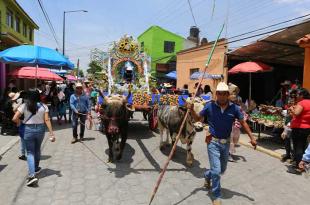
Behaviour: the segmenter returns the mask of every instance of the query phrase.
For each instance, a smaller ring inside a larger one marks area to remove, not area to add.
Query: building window
[[[33,40],[32,36],[33,32],[33,29],[29,28],[29,40],[32,41]]]
[[[27,26],[24,22],[23,24],[23,34],[26,38],[27,36]]]
[[[13,28],[13,12],[7,9],[6,16],[6,24],[11,27]]]
[[[175,47],[175,42],[169,41],[164,41],[164,52],[167,53],[174,53]]]
[[[15,18],[15,30],[20,33],[20,18],[16,17]]]
[[[191,68],[190,71],[190,77],[193,73],[198,72],[199,72],[199,68]]]

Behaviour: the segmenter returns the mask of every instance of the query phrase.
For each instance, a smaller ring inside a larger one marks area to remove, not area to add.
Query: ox
[[[169,144],[169,134],[172,141],[172,144],[174,144],[176,137],[186,113],[186,108],[184,107],[165,105],[160,105],[158,111],[158,125],[160,132],[160,147],[161,151],[164,148],[165,144]],[[186,162],[188,166],[192,165],[194,159],[194,155],[191,151],[191,146],[193,142],[194,138],[196,134],[196,124],[194,124],[194,121],[190,114],[189,114],[185,120],[185,124],[181,132],[180,138],[181,144],[187,144],[186,150],[187,150]],[[194,98],[194,109],[198,114],[202,110],[206,102],[199,98]],[[166,142],[163,141],[163,136],[165,130],[166,132]],[[198,124],[200,131],[202,126]]]
[[[128,120],[128,114],[129,112],[127,106],[127,100],[130,94],[126,98],[125,96],[117,95],[108,96],[104,97],[104,101],[101,108],[101,118],[104,128],[105,133],[108,141],[109,151],[109,157],[108,162],[113,162],[114,157],[113,152],[115,151],[116,156],[116,160],[120,160],[122,158],[122,154],[126,143],[127,138]]]

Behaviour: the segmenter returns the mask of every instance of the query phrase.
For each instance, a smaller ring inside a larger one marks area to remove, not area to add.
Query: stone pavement
[[[4,135],[0,135],[0,156],[2,156],[3,155],[17,143],[19,139],[19,136],[15,135],[17,136]]]
[[[148,204],[149,199],[160,172],[160,168],[164,163],[170,150],[169,146],[163,153],[158,149],[159,141],[158,134],[149,131],[146,122],[137,119],[130,122],[129,135],[122,161],[114,164],[107,164],[107,142],[104,135],[96,131],[87,131],[86,140],[82,143],[70,144],[71,136],[71,130],[69,126],[57,127],[56,135],[57,140],[54,144],[46,140],[43,145],[41,166],[43,170],[40,174],[39,186],[35,188],[26,187],[25,182],[27,171],[26,163],[17,159],[18,151],[18,144],[8,151],[0,162],[0,205],[14,204],[33,205],[54,204],[89,204],[93,205],[112,204]],[[223,204],[236,205],[247,204],[276,205],[295,204],[304,205],[309,204],[310,181],[301,176],[293,175],[286,173],[286,166],[278,160],[260,152],[242,146],[237,149],[237,162],[229,164],[228,170],[222,178],[223,196]],[[193,152],[195,156],[195,161],[193,167],[189,168],[185,166],[186,151],[184,145],[178,147],[175,155],[169,166],[153,203],[158,205],[185,204],[195,205],[212,204],[207,191],[202,186],[204,181],[203,174],[208,163],[203,133],[198,133],[193,145]],[[140,114],[135,114],[135,118],[141,118]]]

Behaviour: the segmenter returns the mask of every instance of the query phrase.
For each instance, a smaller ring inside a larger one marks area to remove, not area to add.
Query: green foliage
[[[87,69],[87,73],[92,74],[96,74],[96,72],[100,72],[104,69],[95,61],[91,61],[89,64],[89,69]]]
[[[81,77],[84,77],[84,73],[82,69],[80,67],[79,71],[79,75],[77,76]],[[74,67],[74,71],[73,69],[75,75],[77,75],[77,70],[79,69],[75,68]]]

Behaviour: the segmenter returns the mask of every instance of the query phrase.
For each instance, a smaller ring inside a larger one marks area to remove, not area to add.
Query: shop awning
[[[16,78],[31,79],[49,80],[52,81],[63,81],[63,79],[61,77],[45,68],[27,67],[24,67],[16,69],[6,75]]]
[[[200,71],[196,71],[198,72],[194,72],[190,77],[191,80],[197,80],[201,79],[202,76],[203,78],[204,79],[212,79],[217,80],[225,78],[222,76],[224,75],[218,74],[212,74],[204,73]]]
[[[165,75],[166,77],[167,78],[175,80],[177,79],[177,75],[176,71],[172,71]]]
[[[19,46],[13,47],[0,52],[0,61],[7,64],[34,66],[60,67],[72,69],[74,68],[74,64],[71,62],[64,56],[57,51],[53,49],[45,47],[30,45],[23,45]]]
[[[299,47],[299,45],[295,42],[299,39],[309,33],[310,29],[310,20],[292,26],[279,32],[273,34],[249,45],[240,48],[235,50],[228,53],[230,60],[258,61],[261,61],[266,63],[279,64],[291,65],[298,66],[303,66],[304,60],[304,49]]]

